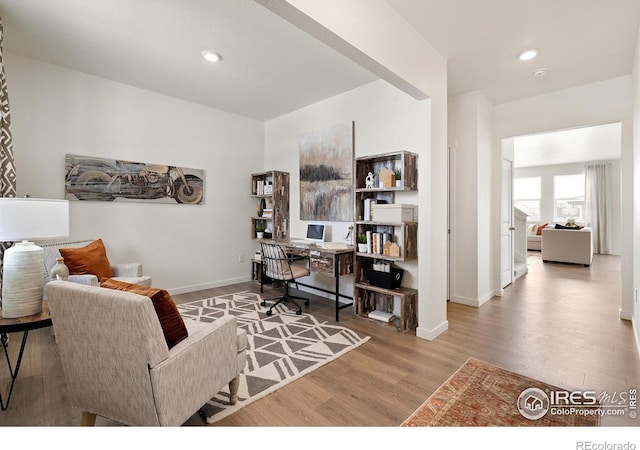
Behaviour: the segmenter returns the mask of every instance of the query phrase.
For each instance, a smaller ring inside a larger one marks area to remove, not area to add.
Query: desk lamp
[[[28,239],[51,239],[69,236],[69,205],[67,200],[61,200],[30,198],[0,198],[0,242],[17,242],[4,252],[2,287],[2,317],[7,318],[14,318],[37,314],[42,310],[44,279],[44,250]]]

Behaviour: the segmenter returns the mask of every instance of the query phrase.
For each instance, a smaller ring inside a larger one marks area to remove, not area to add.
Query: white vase
[[[403,180],[396,180],[395,183],[396,188],[403,188]]]
[[[50,280],[67,280],[69,275],[69,271],[68,267],[64,263],[64,258],[58,257],[56,259],[56,263],[50,270]]]
[[[264,232],[256,232],[257,239],[262,239],[264,236]]]
[[[366,243],[358,243],[358,252],[363,253],[367,253],[368,247]]]
[[[2,317],[7,318],[15,318],[27,316],[39,313],[42,309],[42,303],[44,283],[44,250],[40,247],[31,242],[24,241],[17,243],[5,251],[4,258],[2,297]]]

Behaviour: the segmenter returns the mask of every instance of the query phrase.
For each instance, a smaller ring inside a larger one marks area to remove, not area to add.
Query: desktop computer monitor
[[[305,239],[311,241],[324,242],[325,238],[326,226],[323,224],[311,223],[307,225],[307,230]]]

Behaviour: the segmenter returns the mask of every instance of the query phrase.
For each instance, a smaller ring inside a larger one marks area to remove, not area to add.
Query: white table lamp
[[[61,200],[30,198],[0,198],[0,242],[20,241],[5,251],[3,262],[2,295],[2,317],[7,318],[16,318],[39,313],[42,309],[44,281],[44,249],[27,240],[63,238],[69,236],[69,204],[67,200]]]

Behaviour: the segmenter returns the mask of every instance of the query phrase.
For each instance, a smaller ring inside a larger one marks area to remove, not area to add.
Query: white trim
[[[455,296],[451,299],[452,302],[474,307],[479,307],[481,306],[496,295],[502,296],[494,292],[490,292],[481,297],[477,299],[467,297]]]
[[[624,310],[620,308],[619,311],[619,315],[620,319],[633,321],[633,314]]]
[[[186,286],[170,289],[168,291],[170,295],[174,295],[192,292],[235,284],[251,281],[251,276],[245,276],[241,277],[224,280],[216,281],[217,282],[204,283],[196,285]]]
[[[640,361],[640,330],[635,320],[632,318],[631,320],[632,324],[632,328],[634,332],[633,335],[634,335],[637,353],[638,358]]]
[[[418,326],[416,329],[416,337],[428,340],[433,340],[437,338],[441,334],[448,330],[448,321],[446,320],[435,328],[430,330],[423,327]]]

